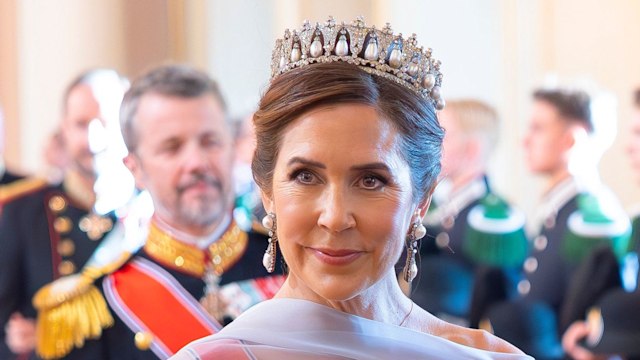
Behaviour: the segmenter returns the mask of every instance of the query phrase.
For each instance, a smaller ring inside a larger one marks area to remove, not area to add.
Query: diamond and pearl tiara
[[[358,17],[352,24],[338,23],[330,16],[325,24],[316,23],[314,27],[306,20],[300,30],[285,30],[284,38],[277,40],[272,56],[271,79],[296,68],[302,67],[315,63],[326,63],[341,61],[356,65],[368,72],[394,81],[414,91],[426,99],[430,100],[437,110],[442,110],[445,105],[441,92],[442,75],[440,71],[440,61],[434,59],[430,48],[425,50],[418,46],[415,34],[405,39],[400,34],[394,35],[388,22],[381,31],[374,27],[367,27],[362,17]]]

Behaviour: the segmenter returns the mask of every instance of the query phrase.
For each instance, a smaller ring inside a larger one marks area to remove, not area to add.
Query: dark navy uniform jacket
[[[12,313],[19,312],[25,317],[36,318],[36,312],[32,304],[32,298],[38,289],[63,275],[74,273],[85,264],[101,241],[103,236],[92,239],[78,227],[81,219],[89,214],[88,210],[73,202],[61,186],[43,186],[39,190],[18,198],[4,205],[0,222],[0,339],[0,359],[9,359],[13,358],[5,344],[5,326]]]
[[[134,339],[136,335],[124,322],[109,304],[110,311],[115,321],[114,326],[103,330],[103,334],[99,339],[86,341],[83,347],[72,350],[64,359],[127,360],[135,360],[158,359],[152,350],[148,349],[143,350],[137,347]],[[244,253],[238,262],[224,272],[220,278],[220,286],[223,286],[248,280],[281,275],[283,270],[277,261],[276,268],[273,274],[269,274],[262,265],[262,259],[268,242],[266,236],[256,232],[248,231],[248,243]],[[146,253],[143,248],[129,260],[130,261],[141,258],[153,263],[169,273],[194,299],[201,299],[204,295],[205,283],[202,278],[193,276],[166,266],[158,262]],[[97,281],[97,286],[101,288],[101,281]],[[154,298],[149,298],[148,302],[153,302]],[[162,315],[171,317],[171,313]],[[228,321],[233,319],[224,319]]]

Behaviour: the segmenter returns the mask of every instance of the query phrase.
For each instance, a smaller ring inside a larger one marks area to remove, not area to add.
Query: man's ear
[[[130,152],[123,160],[124,165],[127,167],[134,177],[137,189],[144,190],[146,187],[143,178],[143,174],[140,163],[139,159],[134,154]]]
[[[565,150],[571,150],[585,143],[585,139],[588,138],[588,134],[586,130],[583,126],[576,124],[570,124],[572,125],[567,125],[567,127],[562,138],[562,144]]]

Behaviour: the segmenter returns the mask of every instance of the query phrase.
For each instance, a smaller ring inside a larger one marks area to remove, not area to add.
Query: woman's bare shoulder
[[[449,323],[438,318],[424,310],[420,309],[425,312],[423,313],[421,331],[429,333],[436,336],[441,337],[453,342],[463,345],[483,350],[495,352],[517,354],[523,354],[523,352],[513,345],[506,341],[484,330],[468,328]]]

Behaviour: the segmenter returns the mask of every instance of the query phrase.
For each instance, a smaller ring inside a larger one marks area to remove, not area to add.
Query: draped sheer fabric
[[[293,299],[273,299],[261,303],[251,308],[217,334],[193,342],[170,359],[178,360],[213,359],[310,359],[317,360],[340,359],[476,359],[532,359],[526,355],[508,354],[480,350],[455,343],[443,338],[341,312],[309,301]]]

